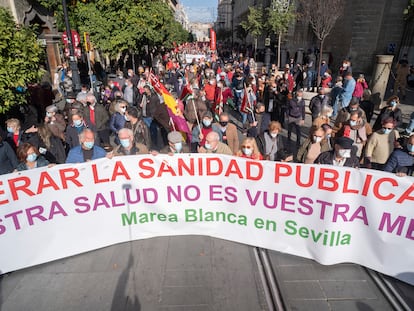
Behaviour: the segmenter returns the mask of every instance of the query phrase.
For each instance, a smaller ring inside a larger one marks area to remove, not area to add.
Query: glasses
[[[126,108],[126,106],[120,106],[121,110],[122,109]]]
[[[252,149],[252,146],[243,145],[240,147],[247,149]]]

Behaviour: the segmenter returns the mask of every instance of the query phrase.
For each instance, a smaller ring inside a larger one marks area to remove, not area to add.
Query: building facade
[[[372,74],[376,54],[395,54],[397,60],[402,54],[407,53],[410,61],[414,63],[414,28],[413,21],[404,20],[403,12],[409,2],[405,0],[382,0],[370,1],[348,0],[345,4],[344,14],[337,22],[331,33],[325,41],[323,57],[328,59],[335,74],[335,68],[338,68],[344,59],[350,59],[352,63],[354,72]],[[310,26],[299,18],[290,28],[288,33],[282,38],[282,64],[287,61],[289,57],[302,56],[306,51],[319,49],[319,42],[314,35]],[[230,7],[232,10],[230,16],[222,13],[224,9],[219,6],[218,16],[220,17],[216,25],[231,25],[232,32],[236,33],[237,25],[248,16],[249,6],[261,7],[265,8],[270,6],[271,0],[232,0]],[[271,49],[275,54],[277,42],[275,35],[270,35],[271,41]],[[264,49],[266,33],[258,41],[258,49]],[[253,38],[247,36],[246,44],[252,44]],[[233,34],[235,42],[241,43],[241,39]]]

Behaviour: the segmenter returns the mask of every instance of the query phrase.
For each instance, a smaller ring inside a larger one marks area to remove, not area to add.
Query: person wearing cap
[[[168,141],[168,145],[161,149],[161,153],[175,154],[180,153],[188,153],[190,152],[189,148],[185,142],[184,143],[183,135],[178,131],[172,131],[168,133],[167,137]]]
[[[353,140],[347,137],[337,137],[334,142],[334,149],[329,151],[322,152],[314,161],[315,164],[322,164],[338,166],[359,168],[359,160],[354,151],[353,146]]]
[[[132,130],[127,128],[123,128],[118,131],[118,136],[120,143],[113,151],[114,156],[131,155],[143,154],[147,154],[150,152],[149,151],[146,145],[142,144],[143,143],[134,142],[134,134]]]

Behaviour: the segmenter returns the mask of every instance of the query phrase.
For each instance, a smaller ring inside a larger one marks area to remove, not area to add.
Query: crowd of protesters
[[[318,81],[316,71],[316,56],[311,52],[304,58],[303,65],[292,60],[282,69],[273,64],[269,70],[258,68],[253,59],[243,56],[225,61],[213,53],[208,53],[186,46],[185,50],[202,55],[188,62],[180,51],[169,51],[153,59],[153,67],[139,66],[136,71],[130,68],[124,71],[119,70],[113,75],[96,74],[96,78],[102,77],[100,89],[83,84],[80,93],[75,94],[70,69],[66,66],[59,67],[55,77],[56,97],[54,104],[46,107],[42,113],[40,122],[9,118],[1,135],[0,152],[1,174],[44,166],[65,163],[78,163],[105,157],[137,154],[178,153],[218,153],[258,160],[289,161],[355,167],[363,167],[409,175],[413,174],[414,156],[414,125],[409,125],[401,138],[398,130],[402,125],[402,115],[399,105],[398,89],[373,121],[374,106],[370,99],[370,89],[363,75],[354,76],[350,60],[345,60],[335,74],[323,60]],[[174,115],[168,109],[165,98],[158,93],[151,80],[151,74],[164,86],[175,100]],[[304,95],[305,89],[318,91],[309,103],[312,125],[309,130],[304,125],[307,116]],[[178,127],[173,118],[182,118],[185,126]],[[399,81],[397,88],[401,88],[403,82]],[[281,135],[286,130],[287,138]]]

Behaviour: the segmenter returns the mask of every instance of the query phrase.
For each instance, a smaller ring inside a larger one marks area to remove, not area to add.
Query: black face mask
[[[227,126],[228,122],[229,121],[220,121],[220,123],[219,121],[220,125],[224,127]]]

